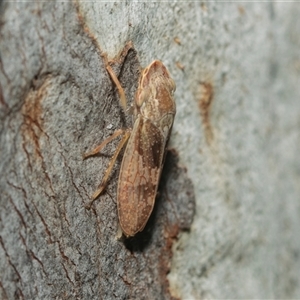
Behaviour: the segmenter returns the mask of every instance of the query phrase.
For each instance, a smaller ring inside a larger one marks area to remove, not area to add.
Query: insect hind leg
[[[107,184],[107,182],[110,176],[114,165],[117,159],[120,152],[125,145],[129,138],[131,133],[131,130],[123,130],[124,135],[119,143],[119,144],[113,156],[110,161],[107,169],[101,183],[99,187],[94,193],[92,196],[92,201],[91,201],[86,205],[84,206],[88,209],[90,209],[93,203],[104,190]],[[104,144],[105,140],[102,144]],[[106,145],[108,143],[107,141]],[[100,144],[99,148],[101,146]]]

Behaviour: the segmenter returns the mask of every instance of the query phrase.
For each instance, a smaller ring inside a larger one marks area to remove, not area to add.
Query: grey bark
[[[300,241],[298,232],[300,224],[299,184],[300,164],[298,157],[300,105],[299,6],[295,3],[271,3],[166,2],[146,3],[46,2],[14,3],[0,2],[0,154],[0,204],[0,299],[141,299],[300,298]],[[107,146],[102,155],[83,161],[81,155],[94,147],[119,128],[131,126],[131,118],[120,109],[118,94],[105,69],[103,53],[108,55],[130,102],[134,97],[140,70],[154,59],[161,59],[169,70],[177,85],[176,97],[177,111],[168,153],[154,212],[144,232],[130,240],[117,240],[116,190],[120,160],[116,165],[106,190],[90,211],[83,208],[101,181],[110,157],[117,145],[116,141]],[[132,41],[133,47],[123,59],[116,59],[128,41]]]

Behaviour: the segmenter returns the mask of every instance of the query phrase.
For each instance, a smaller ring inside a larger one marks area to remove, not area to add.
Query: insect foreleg
[[[121,85],[120,82],[117,77],[113,70],[107,62],[106,67],[106,68],[111,78],[116,86],[117,87],[120,99],[120,103],[125,112],[127,107],[127,102],[124,90]]]

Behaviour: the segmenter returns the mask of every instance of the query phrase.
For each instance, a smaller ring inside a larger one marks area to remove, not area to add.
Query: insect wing
[[[160,130],[150,121],[139,116],[135,122],[133,130],[130,137],[125,151],[119,176],[118,195],[118,211],[121,228],[125,235],[129,236],[133,236],[138,232],[142,231],[148,220],[153,208],[162,166],[166,141]]]

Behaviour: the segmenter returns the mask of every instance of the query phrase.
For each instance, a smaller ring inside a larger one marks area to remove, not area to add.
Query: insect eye
[[[136,100],[136,104],[138,107],[142,106],[142,105],[147,98],[149,98],[150,89],[149,88],[145,88],[143,89],[138,93],[137,94]]]
[[[176,89],[176,85],[174,81],[170,78],[169,77],[168,84],[171,90],[171,93],[174,93]]]

